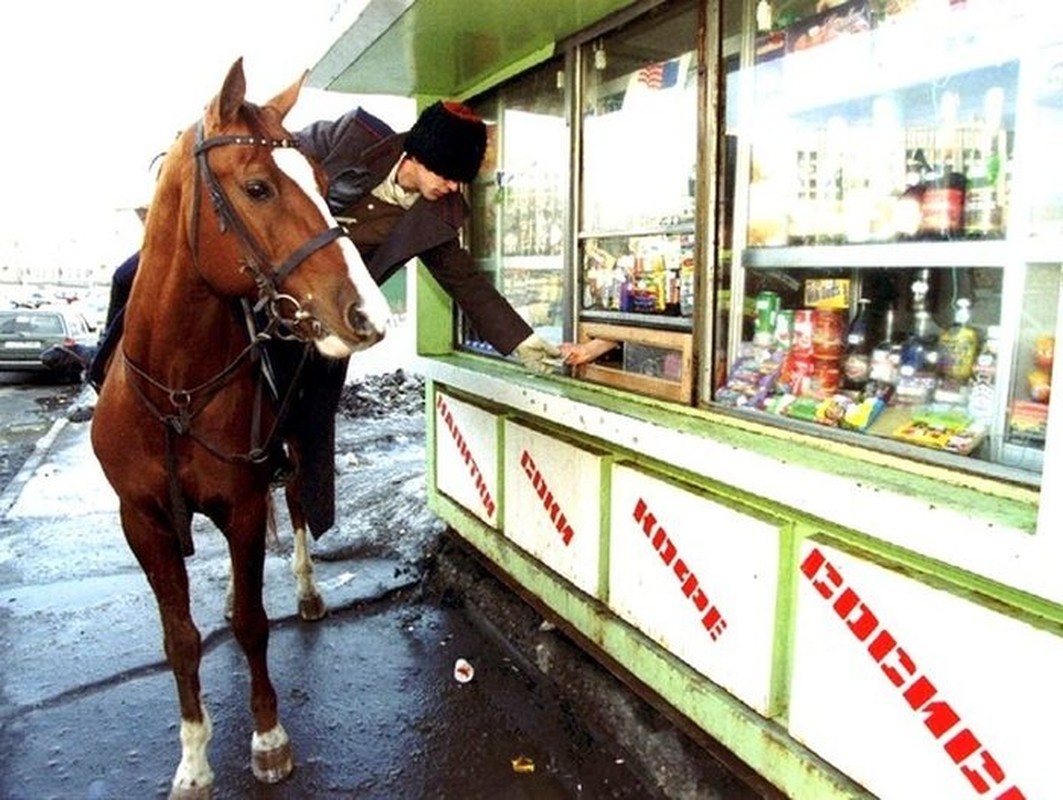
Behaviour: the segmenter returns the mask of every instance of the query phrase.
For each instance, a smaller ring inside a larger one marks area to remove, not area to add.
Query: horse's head
[[[242,58],[232,65],[219,94],[210,102],[200,124],[183,135],[184,146],[194,151],[193,191],[188,238],[198,273],[215,293],[228,297],[249,297],[270,316],[274,334],[313,341],[322,354],[342,357],[382,339],[390,309],[353,244],[344,236],[324,201],[325,180],[320,168],[299,151],[291,134],[283,127],[283,119],[296,102],[305,75],[262,107],[246,102]],[[185,181],[190,173],[181,169]]]

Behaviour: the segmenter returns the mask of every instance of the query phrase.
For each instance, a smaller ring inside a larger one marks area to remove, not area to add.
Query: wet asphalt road
[[[196,618],[206,643],[201,676],[214,727],[211,755],[217,798],[650,798],[664,796],[629,767],[632,761],[613,740],[595,732],[547,680],[511,660],[505,647],[455,603],[444,603],[423,588],[425,554],[440,534],[438,524],[417,504],[423,493],[423,419],[411,419],[360,421],[341,432],[338,458],[344,522],[316,543],[317,575],[331,615],[319,623],[302,623],[295,614],[294,589],[288,570],[289,537],[281,526],[282,547],[266,559],[266,604],[271,620],[270,662],[284,724],[292,738],[297,768],[286,782],[270,787],[255,783],[249,767],[250,723],[246,665],[222,615],[227,568],[222,537],[201,519],[194,527],[197,552],[189,562]],[[0,800],[164,798],[178,757],[178,719],[173,680],[164,661],[154,600],[120,535],[115,501],[90,452],[87,422],[66,422],[47,429],[48,443],[0,496]],[[456,682],[453,672],[458,657],[468,659],[476,671],[470,684]],[[515,772],[512,761],[524,756],[535,771]]]
[[[216,778],[215,798],[626,798],[655,796],[626,770],[621,755],[561,713],[555,699],[480,638],[460,613],[397,598],[350,609],[317,626],[288,621],[273,626],[270,659],[286,727],[292,739],[298,767],[286,782],[273,786],[256,785],[247,763],[250,738],[246,674],[241,653],[228,636],[217,637],[206,655],[202,675],[215,730],[211,756]],[[74,687],[5,716],[0,745],[5,764],[0,789],[4,798],[164,798],[176,756],[177,735],[172,680],[162,664],[154,663]],[[458,653],[473,655],[476,674],[469,684],[456,683],[450,671]],[[511,761],[522,756],[531,759],[535,773],[515,774]]]

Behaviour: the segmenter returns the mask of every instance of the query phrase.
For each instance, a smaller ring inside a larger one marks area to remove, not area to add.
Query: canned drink
[[[804,308],[794,311],[793,331],[791,349],[797,356],[811,356],[813,351],[813,332],[812,309]]]
[[[840,371],[839,362],[834,359],[825,359],[815,358],[813,364],[813,372],[811,382],[812,392],[817,398],[824,399],[837,392],[840,384]]]
[[[755,311],[756,315],[754,333],[766,333],[773,336],[775,332],[777,314],[780,307],[780,299],[777,293],[768,291],[762,291],[755,297]]]
[[[846,324],[843,310],[818,308],[812,312],[812,345],[813,355],[818,359],[840,359],[844,348],[844,336]]]

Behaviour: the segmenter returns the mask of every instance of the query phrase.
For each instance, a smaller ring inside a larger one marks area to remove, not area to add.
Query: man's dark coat
[[[328,203],[334,215],[351,221],[345,225],[375,281],[382,284],[413,257],[419,257],[431,274],[462,309],[478,334],[506,355],[533,331],[477,267],[470,253],[461,246],[459,235],[469,208],[459,192],[431,202],[419,198],[408,211],[375,201],[370,192],[386,178],[401,156],[405,134],[395,134],[387,125],[362,109],[356,109],[333,121],[315,122],[295,135],[301,148],[321,163],[329,179]],[[303,504],[311,531],[316,537],[333,525],[335,509],[335,418],[347,371],[347,360],[326,359],[311,350],[300,381],[300,393],[290,410],[286,433],[295,440],[300,466]],[[304,351],[301,345],[284,344],[273,357],[280,373],[291,373]]]

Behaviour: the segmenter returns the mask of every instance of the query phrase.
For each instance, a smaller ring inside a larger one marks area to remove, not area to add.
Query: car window
[[[62,318],[56,314],[49,314],[47,315],[41,315],[33,319],[31,324],[31,328],[34,333],[45,335],[64,335],[64,328]]]
[[[64,329],[61,317],[57,314],[30,314],[15,312],[1,312],[0,317],[0,333],[9,334],[54,335],[64,335]]]

